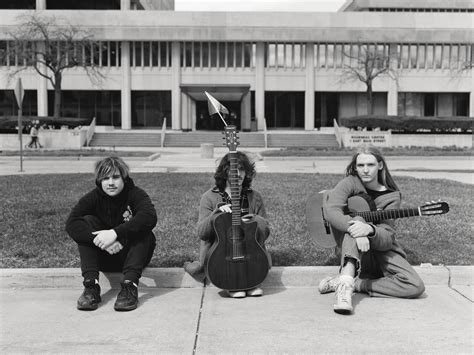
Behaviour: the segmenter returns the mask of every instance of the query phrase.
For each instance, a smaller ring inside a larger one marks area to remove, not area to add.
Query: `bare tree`
[[[369,115],[373,115],[373,83],[376,78],[383,76],[389,76],[395,79],[397,78],[397,72],[392,62],[396,59],[395,55],[390,54],[388,46],[375,44],[359,44],[350,47],[350,52],[344,51],[345,63],[343,67],[343,73],[341,79],[346,80],[353,80],[360,81],[366,85],[366,89],[367,107]]]
[[[23,16],[19,18],[18,30],[9,33],[13,40],[10,45],[9,52],[10,58],[15,58],[15,64],[9,73],[10,80],[20,72],[33,67],[38,74],[48,80],[54,89],[54,118],[60,117],[62,80],[64,71],[71,68],[78,67],[83,68],[94,85],[100,85],[104,78],[97,59],[102,44],[94,40],[90,33],[58,19],[53,16],[40,15],[36,14]]]

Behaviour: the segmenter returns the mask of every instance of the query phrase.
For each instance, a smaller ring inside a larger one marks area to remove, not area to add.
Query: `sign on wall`
[[[351,131],[343,133],[343,143],[345,147],[356,147],[365,144],[381,147],[391,147],[391,132],[382,131],[369,131],[371,132],[363,131]]]

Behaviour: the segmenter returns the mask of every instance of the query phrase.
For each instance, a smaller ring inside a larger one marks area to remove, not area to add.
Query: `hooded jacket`
[[[114,229],[117,234],[117,240],[124,246],[129,239],[140,238],[151,232],[156,225],[157,221],[156,211],[150,198],[145,191],[135,185],[132,179],[129,177],[124,180],[124,187],[119,195],[112,197],[106,194],[98,183],[95,189],[83,196],[73,208],[66,222],[66,232],[77,242],[92,242],[95,237],[92,233],[94,231],[84,217],[90,215],[97,217],[103,225],[103,229]]]

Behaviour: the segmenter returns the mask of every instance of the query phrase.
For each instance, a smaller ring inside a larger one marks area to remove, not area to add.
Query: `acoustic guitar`
[[[382,210],[376,210],[375,204],[368,194],[359,194],[349,198],[344,213],[353,217],[358,216],[362,217],[367,222],[378,222],[384,220],[420,216],[430,216],[444,214],[449,211],[449,207],[448,203],[440,201],[427,204],[413,208],[394,209]],[[323,203],[327,197],[327,190],[313,194],[308,198],[306,206],[306,217],[307,227],[310,235],[315,238],[316,243],[321,247],[326,248],[331,248],[336,246],[335,236],[339,235],[341,232],[332,228],[324,217]]]
[[[213,226],[216,238],[208,253],[205,265],[206,275],[210,282],[219,288],[232,291],[253,289],[259,285],[265,280],[270,268],[269,258],[265,249],[257,240],[257,222],[251,219],[242,220],[241,215],[239,178],[238,173],[238,163],[236,154],[238,142],[235,126],[226,126],[224,131],[226,143],[230,154],[230,167],[228,179],[231,192],[231,207],[232,213],[221,213],[214,220]]]

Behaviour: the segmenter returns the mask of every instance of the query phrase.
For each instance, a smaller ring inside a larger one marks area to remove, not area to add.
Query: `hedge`
[[[342,118],[339,119],[340,125],[349,128],[369,128],[367,129],[379,128],[382,130],[391,130],[395,132],[411,133],[418,132],[448,133],[453,132],[472,132],[473,122],[473,117],[463,117],[459,116],[445,117],[428,117],[406,116],[367,116],[361,116]]]

